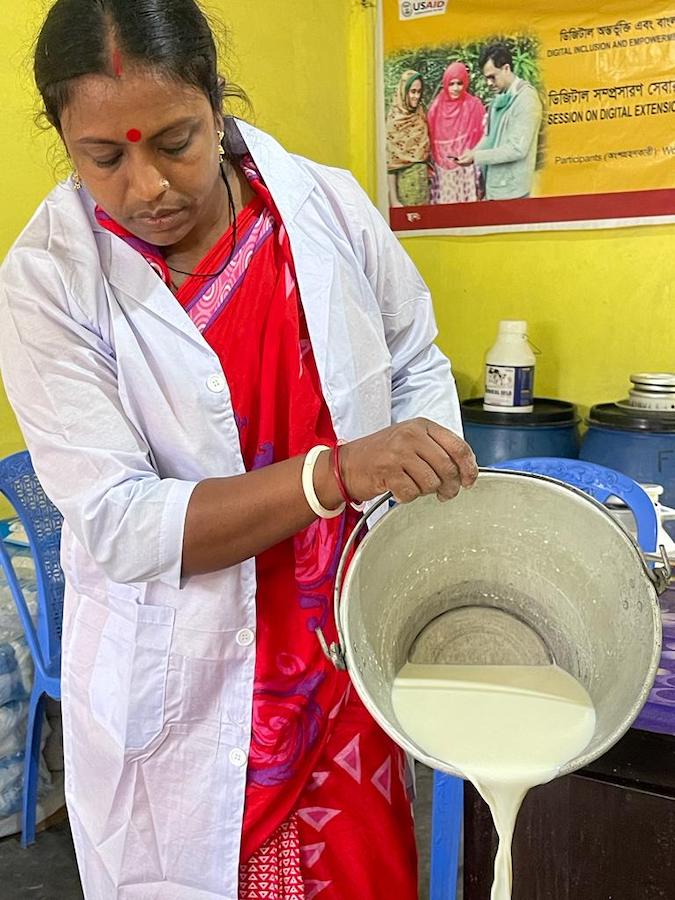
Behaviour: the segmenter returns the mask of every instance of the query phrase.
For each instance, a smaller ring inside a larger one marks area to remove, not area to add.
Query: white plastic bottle
[[[486,411],[501,412],[525,413],[533,411],[533,394],[535,363],[535,356],[528,342],[527,335],[527,323],[522,320],[504,320],[499,322],[499,330],[496,342],[487,353],[485,369],[485,391],[483,407]]]

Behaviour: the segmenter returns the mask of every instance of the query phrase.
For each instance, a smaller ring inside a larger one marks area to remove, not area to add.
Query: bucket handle
[[[316,627],[315,632],[324,653],[328,660],[332,662],[336,669],[346,671],[345,642],[340,623],[340,609],[342,589],[350,554],[359,535],[365,527],[370,516],[394,497],[389,491],[380,498],[365,512],[355,526],[344,547],[337,569],[334,590],[334,618],[337,631],[337,642],[333,642],[329,645],[320,626]]]
[[[665,546],[661,544],[658,548],[659,552],[652,553],[644,551],[640,549],[641,554],[646,563],[661,563],[660,567],[656,565],[653,567],[647,566],[647,570],[650,577],[659,596],[664,593],[673,577],[671,562],[666,550]]]

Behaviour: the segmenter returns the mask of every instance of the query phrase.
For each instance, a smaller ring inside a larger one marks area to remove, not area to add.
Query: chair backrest
[[[43,662],[47,665],[60,655],[63,602],[65,582],[60,563],[60,549],[62,516],[46,495],[34,471],[29,452],[23,451],[0,460],[0,491],[14,508],[27,534],[35,565],[38,596],[38,610],[36,632]]]
[[[602,503],[606,502],[609,497],[617,497],[629,507],[636,521],[638,545],[646,552],[655,552],[657,548],[658,519],[654,505],[648,495],[639,484],[629,477],[610,468],[593,463],[578,460],[552,457],[532,457],[500,461],[490,467],[495,468],[530,472],[547,476],[569,484],[582,490]]]

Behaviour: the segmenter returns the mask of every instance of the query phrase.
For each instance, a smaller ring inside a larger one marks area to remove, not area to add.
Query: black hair
[[[240,88],[224,80],[218,73],[217,48],[209,20],[195,0],[56,0],[48,13],[36,42],[34,62],[35,80],[44,104],[43,117],[60,132],[62,114],[70,99],[74,82],[79,77],[92,74],[115,75],[115,50],[124,62],[145,66],[165,76],[195,87],[206,95],[214,111],[220,114],[225,98],[236,98],[248,104],[246,96]]]
[[[482,50],[479,59],[479,67],[481,71],[490,59],[493,63],[497,68],[501,68],[505,65],[508,64],[513,72],[513,59],[511,51],[506,44],[498,42],[489,45]]]

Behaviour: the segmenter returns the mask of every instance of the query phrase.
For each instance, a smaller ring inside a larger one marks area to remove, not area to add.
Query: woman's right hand
[[[390,491],[398,502],[408,503],[422,495],[436,493],[440,500],[449,500],[457,495],[461,487],[471,487],[477,476],[478,470],[474,454],[469,445],[454,433],[428,419],[417,418],[387,428],[366,437],[349,442],[340,447],[340,464],[343,481],[350,496],[355,500],[369,500]]]

